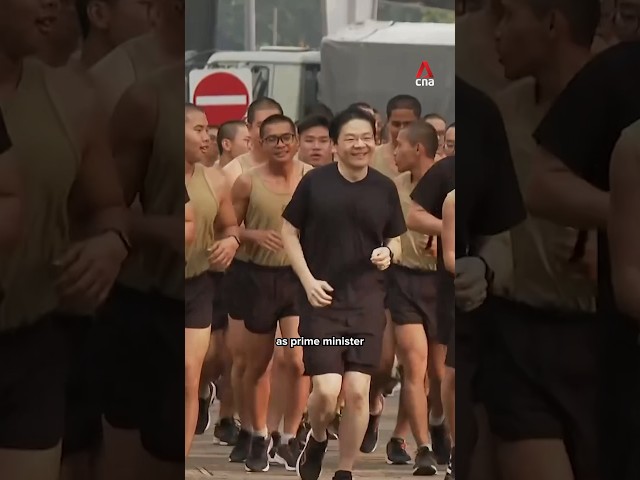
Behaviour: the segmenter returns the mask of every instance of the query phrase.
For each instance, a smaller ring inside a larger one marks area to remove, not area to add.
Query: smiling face
[[[361,168],[370,164],[376,147],[374,133],[371,122],[361,119],[353,119],[344,124],[341,128],[336,146],[336,151],[341,160],[348,166],[352,168]]]
[[[207,163],[211,146],[211,140],[208,132],[206,115],[201,111],[194,109],[187,109],[185,112],[185,158],[187,162],[193,164],[201,162]]]
[[[1,52],[14,59],[20,59],[38,53],[46,46],[49,36],[53,31],[61,9],[60,0],[0,0],[0,48]]]

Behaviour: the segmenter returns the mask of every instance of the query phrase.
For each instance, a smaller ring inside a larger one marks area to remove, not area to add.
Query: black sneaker
[[[197,435],[202,435],[209,429],[211,420],[209,410],[215,398],[214,391],[214,386],[212,382],[208,386],[208,396],[204,398],[199,398],[199,405],[197,423],[195,433]]]
[[[249,453],[245,462],[245,470],[248,472],[267,472],[269,468],[268,451],[270,447],[271,438],[253,435],[251,439],[251,444]]]
[[[280,443],[276,449],[274,461],[278,464],[284,466],[287,471],[296,471],[296,465],[298,457],[301,455],[302,449],[302,445],[298,442],[296,438],[291,438],[286,444]]]
[[[381,419],[382,413],[384,406],[384,401],[382,401],[382,408],[379,415],[370,415],[370,416],[366,432],[361,445],[360,450],[362,453],[369,454],[375,452],[377,446],[379,435],[379,424]]]
[[[233,463],[243,463],[247,459],[251,446],[251,440],[252,436],[251,432],[241,429],[238,435],[237,441],[229,456],[229,461]]]
[[[446,473],[445,480],[455,480],[455,448],[452,448],[452,452],[447,469]]]
[[[328,438],[323,442],[319,442],[314,439],[311,430],[307,436],[306,442],[301,454],[298,458],[296,465],[296,470],[298,477],[302,480],[316,480],[320,477],[322,470],[322,464],[328,444]]]
[[[276,459],[277,448],[281,445],[281,436],[279,432],[275,431],[270,434],[270,441],[268,454],[269,458],[269,462],[273,464],[277,464],[279,463]]]
[[[415,459],[413,476],[432,476],[437,474],[437,460],[432,450],[428,446],[423,446],[418,448]]]
[[[306,417],[303,417],[303,419],[298,429],[296,434],[296,438],[301,445],[303,445],[306,441],[306,440],[308,433],[311,429],[310,423],[308,421]]]
[[[348,471],[336,471],[336,472],[333,477],[333,480],[352,480],[352,472]]]
[[[391,438],[387,444],[386,449],[386,460],[388,464],[393,465],[404,465],[409,464],[411,460],[411,456],[407,453],[406,448],[406,443],[404,439],[398,438]]]
[[[433,445],[433,451],[439,465],[445,465],[448,463],[450,456],[450,439],[444,424],[436,426],[431,426],[430,429],[431,440]]]
[[[235,446],[238,439],[240,428],[235,419],[231,418],[221,418],[214,428],[214,443],[224,446]]]

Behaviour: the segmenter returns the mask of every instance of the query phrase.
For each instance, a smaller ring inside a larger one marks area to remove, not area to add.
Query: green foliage
[[[322,36],[321,0],[256,0],[256,40],[258,47],[273,44],[273,27],[274,9],[277,9],[278,21],[277,30],[278,36],[276,44],[286,46],[307,46],[318,49]],[[217,39],[217,49],[222,50],[244,50],[244,0],[219,0]],[[455,21],[454,13],[443,9],[431,8],[381,1],[378,14],[379,20],[418,22],[451,23]]]

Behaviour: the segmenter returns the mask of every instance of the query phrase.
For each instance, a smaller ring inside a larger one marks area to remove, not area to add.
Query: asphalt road
[[[283,467],[273,465],[267,473],[247,473],[242,464],[232,464],[228,462],[228,457],[231,447],[225,447],[213,444],[213,427],[203,435],[196,437],[185,473],[185,479],[196,479],[215,478],[221,480],[243,480],[247,479],[258,480],[284,480],[297,478],[295,472],[286,472]],[[356,466],[353,478],[384,478],[391,480],[413,478],[411,465],[403,466],[388,466],[385,459],[385,446],[391,435],[395,421],[395,416],[397,411],[398,397],[387,397],[384,414],[380,424],[380,439],[378,447],[374,453],[361,456]],[[337,459],[337,441],[330,441],[321,480],[331,480],[336,467]],[[217,419],[217,403],[213,403],[212,412],[212,419]],[[444,478],[444,465],[440,474],[430,478],[440,480]],[[411,444],[411,439],[406,439],[409,443],[409,452],[415,451],[415,445]]]

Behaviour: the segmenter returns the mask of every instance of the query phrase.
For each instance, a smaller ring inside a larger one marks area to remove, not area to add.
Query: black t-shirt
[[[0,154],[4,153],[10,149],[12,145],[6,126],[3,116],[0,110]]]
[[[579,176],[601,190],[609,191],[609,169],[612,152],[623,130],[640,118],[640,41],[624,43],[608,48],[592,59],[572,80],[558,98],[535,132],[534,137],[541,146],[558,158]],[[598,260],[599,308],[609,311],[615,308],[611,282],[607,232],[601,231],[598,237]]]
[[[407,231],[397,190],[393,182],[375,169],[369,169],[367,176],[359,182],[350,182],[339,173],[337,162],[313,170],[303,177],[282,217],[299,230],[302,249],[309,268],[315,278],[326,281],[334,288],[332,308],[338,310],[360,310],[364,308],[363,302],[372,295],[383,295],[384,275],[370,261],[372,251],[383,245],[385,240],[399,236]]]
[[[434,164],[418,182],[411,195],[412,200],[429,213],[439,219],[442,219],[443,203],[448,193],[455,189],[455,157],[447,157]],[[438,271],[448,276],[445,269],[441,242],[437,243],[437,259]]]
[[[495,103],[487,96],[457,77],[456,84],[457,123],[456,121],[456,155],[457,159],[456,178],[456,257],[467,256],[474,237],[495,235],[510,229],[526,219],[526,212],[514,168],[509,145],[502,117]]]

